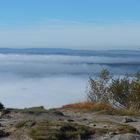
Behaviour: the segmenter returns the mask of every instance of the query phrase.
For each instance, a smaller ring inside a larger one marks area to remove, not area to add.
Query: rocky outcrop
[[[113,115],[98,114],[97,112],[86,112],[79,110],[74,110],[56,109],[54,110],[48,110],[44,112],[39,113],[17,112],[12,111],[8,114],[8,117],[4,116],[0,119],[0,139],[3,140],[35,140],[41,140],[39,139],[37,138],[47,138],[42,140],[53,140],[54,136],[56,140],[111,140],[140,140],[140,135],[138,130],[140,130],[140,117],[121,116]],[[31,132],[33,133],[28,133]]]

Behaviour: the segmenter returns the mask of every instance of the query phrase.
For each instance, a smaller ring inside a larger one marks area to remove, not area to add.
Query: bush
[[[88,100],[94,102],[101,102],[108,103],[109,98],[108,97],[108,89],[107,85],[109,78],[109,71],[105,69],[103,69],[100,74],[98,79],[97,80],[90,78],[89,82],[90,86],[89,92],[88,95]]]
[[[118,78],[120,77],[113,79],[114,78],[109,78],[109,73],[106,69],[102,70],[98,78],[99,79],[96,79],[90,78],[89,83],[88,99],[88,101],[93,102],[103,102],[111,105],[114,107],[127,108],[131,108],[140,109],[140,73],[138,72],[134,78],[133,76],[131,80],[128,76],[124,76],[123,78]]]
[[[4,106],[1,102],[0,104],[0,110],[1,112],[4,108]]]
[[[48,111],[42,106],[38,106],[40,107],[33,107],[21,109],[15,109],[12,111],[23,113],[28,113],[35,114],[42,113],[46,113]]]
[[[130,99],[130,93],[131,95],[130,89],[131,91],[130,87],[131,88],[130,84],[130,80],[126,77],[125,77],[121,79],[120,78],[114,79],[112,79],[111,84],[109,86],[109,91],[108,91],[110,95],[109,95],[112,101],[113,105],[118,106],[122,106],[127,108],[128,107],[129,107],[131,103],[129,97]]]

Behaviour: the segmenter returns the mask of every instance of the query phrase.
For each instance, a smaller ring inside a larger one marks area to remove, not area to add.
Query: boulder
[[[136,122],[137,122],[137,120],[131,117],[127,117],[125,116],[122,121],[122,123],[123,123]]]

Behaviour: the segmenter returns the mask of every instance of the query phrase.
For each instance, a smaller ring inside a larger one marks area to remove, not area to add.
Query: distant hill
[[[41,55],[45,54],[52,55],[65,55],[82,56],[108,56],[112,57],[120,55],[118,56],[140,56],[140,50],[77,50],[71,49],[55,48],[0,48],[0,53],[3,54],[36,54]]]

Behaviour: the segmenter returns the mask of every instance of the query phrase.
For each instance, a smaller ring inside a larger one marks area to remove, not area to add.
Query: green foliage
[[[12,111],[23,113],[44,113],[48,111],[42,106],[38,106],[40,107],[34,107],[21,109],[15,109]]]
[[[99,74],[100,79],[104,80],[108,80],[109,78],[109,74],[110,74],[108,70],[107,69],[103,69],[102,71],[101,69],[100,76]]]
[[[99,75],[99,78],[97,80],[90,78],[89,82],[90,86],[89,92],[88,95],[88,100],[94,102],[101,102],[108,103],[109,97],[108,99],[107,93],[108,95],[108,89],[107,85],[109,78],[109,71],[105,69],[103,69]]]
[[[29,134],[32,139],[37,140],[67,140],[78,139],[78,135],[79,137],[80,135],[81,139],[87,136],[92,135],[94,134],[94,130],[91,129],[91,128],[84,126],[83,126],[76,124],[72,124],[61,122],[55,122],[45,121],[41,121],[43,122],[38,122],[36,126],[30,130]]]
[[[137,73],[136,76],[131,79],[127,76],[125,76],[122,78],[117,78],[113,79],[109,78],[109,72],[106,70],[102,70],[100,74],[98,79],[94,79],[90,78],[90,82],[89,80],[90,86],[88,96],[88,100],[92,102],[103,102],[109,104],[111,104],[114,108],[114,106],[124,108],[134,108],[140,110],[140,73]]]
[[[137,81],[133,80],[131,83],[131,91],[130,98],[129,96],[131,103],[130,101],[131,105],[135,108],[138,108],[139,110],[140,106],[140,81],[135,80]]]
[[[31,127],[35,125],[37,123],[33,120],[22,120],[24,121],[20,121],[16,123],[15,127],[18,128],[27,127]]]
[[[109,84],[109,89],[108,93],[109,91],[109,96],[113,102],[113,104],[117,106],[117,104],[126,107],[130,106],[131,103],[129,99],[130,97],[130,93],[131,95],[130,90],[131,86],[130,85],[130,80],[126,77],[125,77],[121,79],[120,78],[114,79],[112,79],[112,81],[110,85]]]
[[[140,81],[140,74],[139,70],[136,74],[136,77],[137,81]]]

